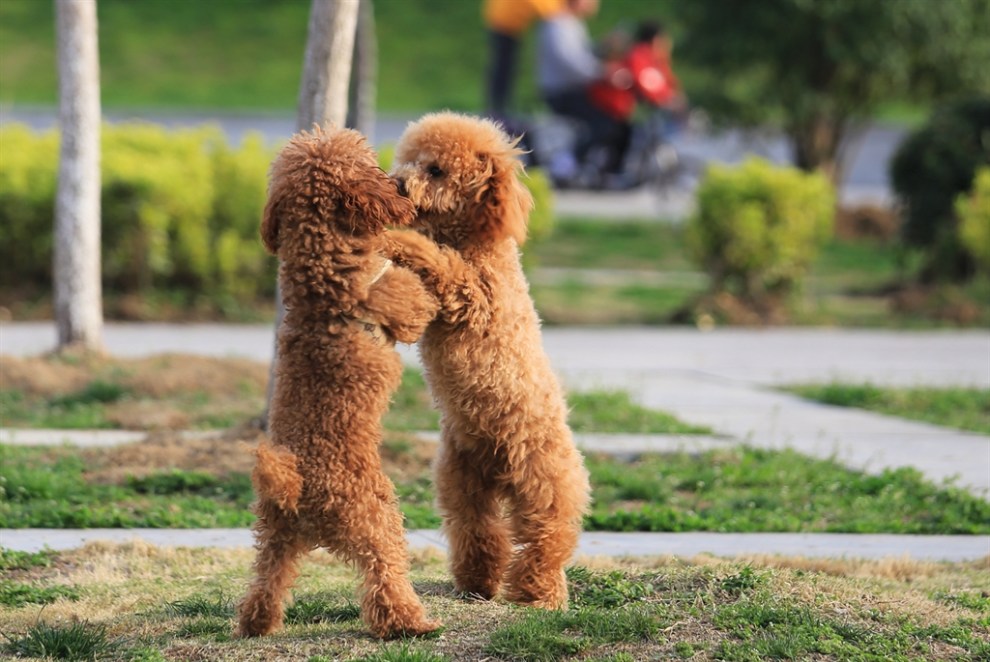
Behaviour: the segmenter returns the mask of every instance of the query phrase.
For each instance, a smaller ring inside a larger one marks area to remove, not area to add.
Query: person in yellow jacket
[[[487,114],[496,119],[505,119],[509,110],[516,73],[520,39],[533,22],[553,15],[560,11],[564,0],[484,0],[482,13],[489,37],[490,60],[487,73],[485,106]]]

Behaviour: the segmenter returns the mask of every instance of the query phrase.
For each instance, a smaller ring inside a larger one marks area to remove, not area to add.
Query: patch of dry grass
[[[954,591],[990,595],[990,558],[963,564],[916,562],[905,559],[874,561],[826,561],[762,556],[730,561],[711,557],[632,559],[580,558],[572,582],[573,614],[565,617],[504,604],[456,598],[441,555],[433,550],[412,554],[412,578],[429,611],[444,621],[446,627],[438,637],[390,644],[370,639],[357,619],[330,622],[290,624],[274,636],[248,641],[232,639],[232,617],[177,616],[167,604],[195,598],[233,603],[247,587],[252,550],[165,548],[135,542],[121,545],[98,543],[57,555],[52,564],[20,574],[17,579],[38,586],[72,586],[80,593],[78,601],[60,600],[46,606],[0,607],[0,632],[18,638],[40,619],[50,624],[84,622],[106,626],[108,636],[119,644],[115,659],[128,659],[141,651],[154,651],[165,660],[266,660],[355,659],[402,647],[455,660],[511,659],[491,654],[492,635],[509,627],[536,634],[562,621],[578,623],[562,637],[584,642],[581,654],[557,659],[596,659],[624,653],[634,659],[717,659],[741,644],[740,632],[760,627],[759,615],[746,625],[747,609],[776,609],[778,614],[804,613],[834,636],[833,628],[849,633],[851,644],[833,654],[808,654],[815,659],[851,659],[861,637],[864,654],[872,650],[908,651],[921,660],[979,659],[979,638],[990,641],[990,614],[939,598]],[[297,602],[353,603],[357,578],[354,571],[318,550],[307,556],[294,592]],[[644,637],[588,633],[629,612],[651,619],[655,633]],[[621,603],[606,611],[588,606],[610,590],[623,597]],[[971,638],[960,642],[950,634],[964,627]],[[803,626],[783,621],[776,626],[780,632]],[[518,659],[536,659],[524,653]]]
[[[93,355],[60,357],[50,356],[25,358],[5,355],[0,358],[0,388],[6,395],[3,425],[14,427],[108,427],[143,430],[182,429],[200,427],[222,427],[256,418],[263,409],[269,367],[261,363],[239,358],[215,358],[174,354],[165,354],[137,359],[127,359]],[[72,425],[79,419],[83,424]]]

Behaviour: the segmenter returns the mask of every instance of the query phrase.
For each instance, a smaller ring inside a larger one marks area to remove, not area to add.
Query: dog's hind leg
[[[413,636],[434,631],[440,627],[440,622],[428,619],[425,610],[408,578],[409,563],[402,519],[394,494],[394,487],[385,474],[354,482],[367,485],[367,489],[347,495],[347,517],[341,517],[340,524],[331,545],[332,549],[357,565],[364,575],[361,600],[362,619],[374,635],[384,639],[400,636]]]
[[[298,560],[311,546],[294,531],[290,518],[271,502],[265,501],[258,505],[259,518],[255,526],[257,553],[254,566],[256,576],[247,593],[238,606],[238,636],[250,637],[267,635],[279,629],[282,625],[284,614],[284,602],[290,586],[298,575]]]
[[[508,527],[503,517],[495,487],[477,460],[456,450],[450,439],[444,439],[435,466],[435,481],[438,505],[444,520],[443,528],[449,543],[450,566],[458,592],[490,600],[497,594],[512,551]]]
[[[515,530],[515,540],[520,546],[510,565],[506,580],[506,598],[512,602],[550,609],[566,608],[568,596],[564,567],[569,561],[577,545],[583,516],[589,500],[588,477],[579,453],[572,447],[556,453],[541,453],[528,457],[527,480],[516,481],[512,513]]]

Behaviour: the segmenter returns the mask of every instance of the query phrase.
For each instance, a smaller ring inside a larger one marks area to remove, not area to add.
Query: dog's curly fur
[[[372,633],[380,637],[426,633],[440,626],[428,618],[408,579],[407,547],[393,484],[382,471],[379,449],[382,434],[381,419],[401,378],[402,365],[393,341],[414,342],[435,314],[438,304],[411,270],[390,266],[382,254],[385,224],[407,225],[415,215],[411,202],[399,195],[395,184],[380,168],[361,135],[348,129],[317,129],[296,135],[275,159],[261,231],[265,247],[280,258],[280,285],[287,311],[278,333],[278,356],[269,420],[271,443],[259,446],[253,480],[258,496],[257,505],[255,579],[238,608],[240,636],[263,636],[281,627],[286,594],[297,574],[299,555],[321,545],[356,564],[364,573],[361,615]]]
[[[493,122],[450,113],[436,113],[409,126],[397,145],[393,176],[417,208],[416,230],[389,232],[393,258],[417,271],[440,300],[440,315],[426,330],[419,344],[428,382],[442,413],[442,445],[435,467],[436,490],[450,547],[451,567],[458,590],[490,599],[502,589],[510,601],[548,608],[565,608],[568,594],[563,570],[575,548],[589,500],[588,475],[566,422],[567,410],[564,396],[542,347],[538,320],[520,264],[518,246],[524,239],[532,198],[520,179],[519,149]]]

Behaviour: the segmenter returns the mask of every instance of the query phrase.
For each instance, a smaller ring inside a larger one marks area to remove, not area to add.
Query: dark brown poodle
[[[382,254],[385,224],[407,225],[415,216],[411,202],[400,196],[361,135],[351,130],[318,129],[296,135],[275,159],[261,231],[264,246],[281,259],[279,280],[287,312],[278,332],[278,355],[269,420],[271,443],[260,445],[253,479],[257,494],[255,579],[238,608],[240,636],[263,636],[281,627],[285,597],[297,574],[298,557],[316,547],[325,547],[357,565],[364,575],[361,610],[365,624],[378,637],[419,634],[438,629],[439,623],[429,619],[408,578],[407,545],[393,484],[382,471],[379,449],[382,436],[381,419],[401,379],[402,367],[394,342],[414,342],[436,313],[437,303],[413,272],[393,265]]]
[[[442,413],[442,443],[435,469],[437,496],[450,546],[451,565],[457,589],[489,599],[502,590],[510,601],[548,608],[565,607],[568,600],[564,569],[576,546],[589,499],[588,476],[568,426],[566,400],[542,346],[538,319],[518,257],[533,199],[520,179],[519,150],[497,125],[489,121],[451,113],[436,113],[409,126],[398,143],[393,174],[419,211],[413,226],[423,234],[404,231],[389,233],[394,259],[417,270],[440,301],[440,315],[426,330],[419,345],[428,383]]]

